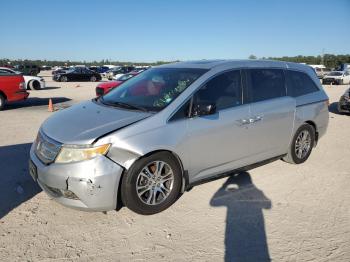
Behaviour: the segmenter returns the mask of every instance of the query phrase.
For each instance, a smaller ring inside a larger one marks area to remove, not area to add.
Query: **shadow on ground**
[[[0,214],[0,219],[16,207],[30,199],[41,191],[40,187],[36,184],[29,174],[28,167],[29,153],[31,145],[29,142],[25,144],[20,144],[8,146],[0,146]]]
[[[266,197],[262,191],[255,187],[248,172],[244,172],[231,175],[217,192],[216,192],[209,203],[213,206],[227,206],[225,238],[225,261],[270,261],[270,259],[266,236],[263,209],[270,209],[272,206],[271,201]]]
[[[32,90],[30,91],[35,91],[48,90],[59,89],[62,87],[56,86],[45,86],[47,87],[40,89],[36,90]]]
[[[27,99],[22,101],[16,102],[14,102],[7,104],[4,111],[9,110],[20,108],[34,107],[41,106],[48,106],[49,100],[51,98],[42,98],[34,97],[30,97]],[[71,101],[71,99],[64,97],[53,97],[52,99],[51,97],[53,104],[54,104],[65,103],[63,102]]]

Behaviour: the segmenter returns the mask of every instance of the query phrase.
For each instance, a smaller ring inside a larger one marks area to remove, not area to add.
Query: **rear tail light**
[[[23,90],[27,89],[25,87],[25,82],[21,82],[19,85],[19,89]]]
[[[325,101],[326,105],[329,107],[330,104],[329,99]]]

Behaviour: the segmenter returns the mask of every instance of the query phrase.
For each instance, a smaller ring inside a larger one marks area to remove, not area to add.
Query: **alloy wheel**
[[[157,205],[163,202],[170,194],[173,188],[174,180],[174,173],[169,164],[163,161],[153,161],[142,168],[142,169],[137,178],[136,183],[136,191],[139,199],[144,203],[148,205]]]
[[[303,159],[309,152],[311,148],[311,136],[308,130],[305,130],[301,131],[296,140],[295,145],[295,153],[296,155],[299,159]]]

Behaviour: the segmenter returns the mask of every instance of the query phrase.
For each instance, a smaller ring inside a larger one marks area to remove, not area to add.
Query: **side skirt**
[[[189,184],[189,180],[188,171],[184,172],[185,179],[186,183],[185,187],[185,191],[189,191],[195,186],[220,179],[224,177],[230,176],[241,172],[246,171],[262,166],[280,159],[284,157],[286,154],[282,155],[280,155],[257,163],[245,166],[241,168],[236,169],[223,173],[215,175],[215,176],[203,179],[190,183]]]

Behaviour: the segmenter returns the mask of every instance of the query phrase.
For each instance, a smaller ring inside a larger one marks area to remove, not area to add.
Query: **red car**
[[[5,103],[10,102],[22,100],[26,99],[29,95],[30,94],[26,91],[26,87],[24,79],[22,75],[16,74],[9,74],[8,72],[0,70],[0,110],[4,109],[5,105]]]
[[[98,97],[103,95],[107,93],[111,90],[117,87],[129,79],[140,73],[141,72],[130,72],[116,79],[118,80],[101,83],[97,86],[95,90],[96,92],[96,96]]]

